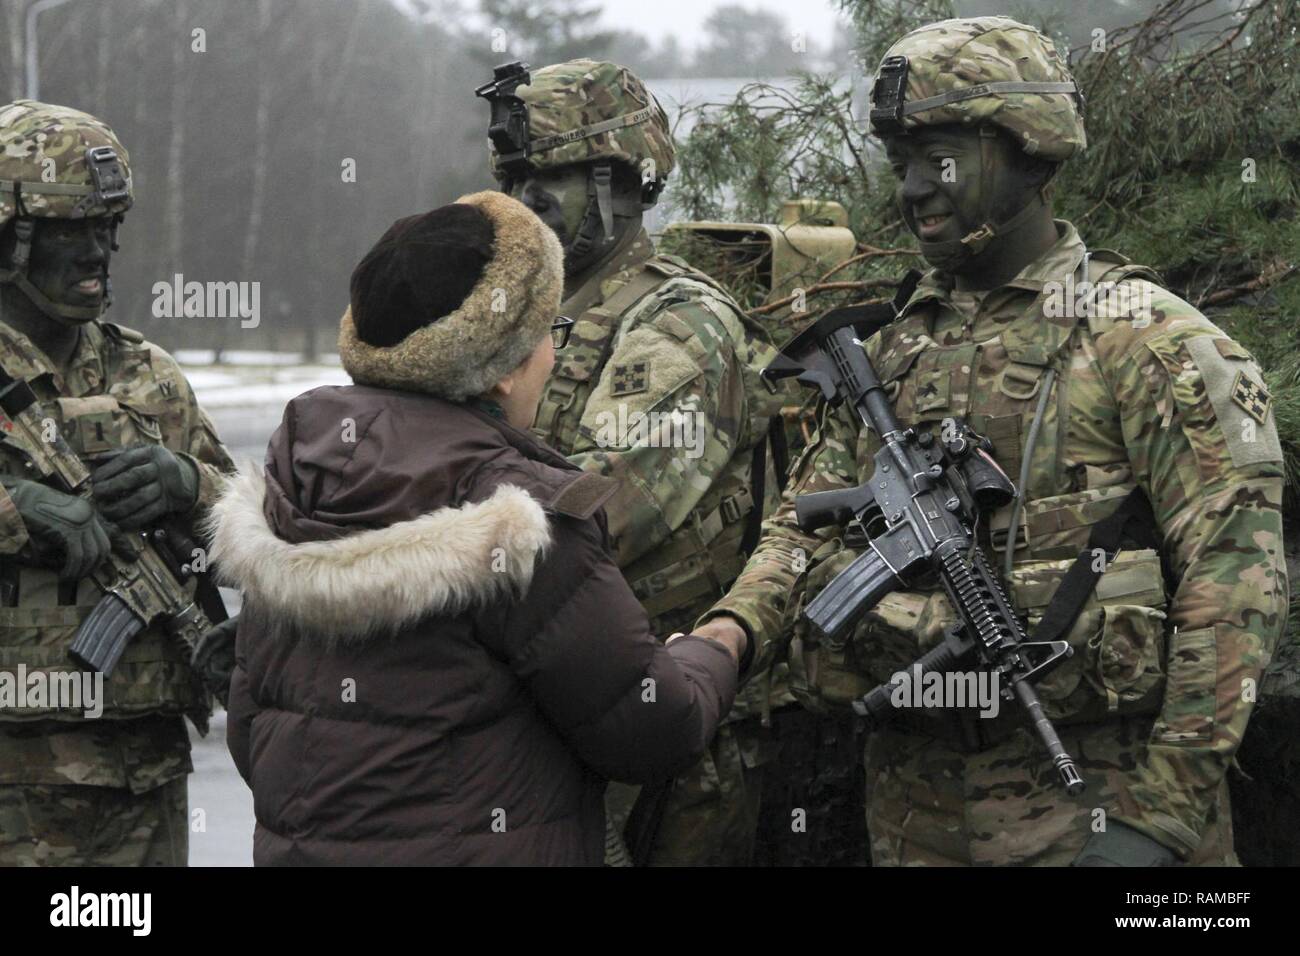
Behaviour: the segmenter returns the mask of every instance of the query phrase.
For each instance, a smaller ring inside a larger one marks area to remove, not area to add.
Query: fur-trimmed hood
[[[545,337],[558,312],[563,288],[563,250],[555,233],[524,205],[501,192],[485,191],[460,197],[456,202],[472,206],[486,214],[494,229],[491,260],[458,309],[416,330],[391,347],[373,346],[359,339],[350,307],[342,316],[338,346],[343,367],[357,384],[421,391],[456,401],[484,394],[522,363]]]
[[[276,536],[264,514],[266,483],[262,473],[247,470],[232,478],[213,509],[212,553],[222,582],[241,589],[263,614],[290,619],[305,632],[347,641],[396,631],[430,614],[456,614],[470,606],[525,593],[537,559],[552,541],[547,517],[540,503],[522,488],[504,483],[484,502],[436,509],[413,519],[332,539],[291,543]]]
[[[221,583],[242,589],[248,603],[262,616],[292,624],[295,630],[331,641],[355,642],[376,635],[396,632],[429,615],[454,616],[470,608],[523,596],[551,540],[551,513],[590,518],[618,486],[612,480],[582,471],[545,446],[484,411],[416,393],[357,386],[318,388],[291,400],[268,448],[265,470],[246,470],[231,478],[208,518],[213,557]]]

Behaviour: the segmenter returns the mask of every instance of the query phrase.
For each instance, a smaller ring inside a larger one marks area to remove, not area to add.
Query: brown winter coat
[[[720,644],[690,636],[665,647],[650,634],[645,615],[610,557],[601,503],[613,492],[611,480],[582,471],[531,437],[483,412],[424,394],[350,385],[315,389],[291,401],[269,448],[265,473],[237,477],[215,509],[214,555],[227,582],[244,590],[227,739],[238,769],[253,790],[257,821],[253,857],[260,864],[600,864],[605,778],[642,782],[669,778],[698,760],[735,695],[735,667]]]

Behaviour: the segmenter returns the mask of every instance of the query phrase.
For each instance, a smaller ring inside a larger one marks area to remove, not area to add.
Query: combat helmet
[[[97,318],[111,302],[111,288],[105,275],[105,293],[101,306],[77,307],[52,302],[29,281],[28,270],[35,219],[75,219],[109,216],[113,219],[113,249],[117,248],[116,229],[134,200],[128,154],[111,128],[93,116],[71,108],[24,99],[0,107],[0,230],[13,219],[16,239],[11,268],[0,268],[0,283],[14,284],[45,314],[57,320],[79,322]]]
[[[493,107],[489,135],[492,169],[504,190],[531,171],[581,164],[588,166],[588,210],[576,243],[592,243],[597,217],[606,239],[613,236],[613,213],[641,211],[655,204],[675,163],[675,153],[666,113],[645,86],[629,69],[610,62],[576,59],[530,72],[527,65],[517,61],[494,68],[494,80],[475,90]],[[642,177],[642,192],[636,208],[624,210],[611,194],[610,183],[614,163],[630,167]]]
[[[898,40],[885,54],[874,80],[869,118],[872,132],[879,136],[898,135],[919,127],[954,124],[978,127],[981,133],[981,178],[987,181],[994,173],[989,153],[998,128],[1010,135],[1026,154],[1058,164],[1086,148],[1082,93],[1050,39],[1032,27],[1003,16],[944,20],[918,28]],[[1012,231],[1029,219],[1029,204],[1007,220],[994,224],[991,209],[985,206],[982,226],[961,240],[919,243],[924,256],[932,262],[955,262],[982,251],[993,237]],[[982,188],[981,195],[990,202],[994,190]]]

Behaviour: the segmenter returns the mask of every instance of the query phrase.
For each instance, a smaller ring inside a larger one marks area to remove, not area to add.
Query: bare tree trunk
[[[242,265],[243,278],[247,279],[254,268],[260,232],[267,174],[270,104],[273,85],[262,66],[270,59],[264,55],[259,57],[259,76],[254,123],[254,149],[251,173],[249,218],[245,232]],[[258,37],[260,41],[269,42],[272,36],[270,29],[271,17],[271,0],[258,0]]]
[[[184,191],[184,139],[186,123],[186,60],[189,39],[188,22],[189,0],[176,0],[175,19],[178,29],[173,38],[173,74],[171,78],[170,137],[167,155],[165,232],[167,239],[167,269],[180,270],[183,253],[185,196]]]
[[[258,0],[257,56],[256,103],[254,113],[254,137],[249,188],[249,211],[244,231],[239,280],[244,281],[257,281],[253,274],[256,265],[263,217],[269,156],[269,143],[271,99],[275,85],[265,65],[269,62],[276,62],[274,47],[276,33],[271,30],[271,0]],[[216,351],[215,361],[219,363],[227,343],[229,324],[223,323],[220,328]]]
[[[338,154],[333,128],[333,119],[345,114],[341,105],[346,84],[350,79],[365,4],[353,4],[352,16],[345,42],[341,46],[334,37],[322,34],[313,59],[316,88],[325,89],[325,76],[331,77],[327,94],[321,104],[322,118],[316,127],[318,132],[315,155],[332,159],[332,175],[340,176],[342,156]],[[313,230],[312,255],[310,261],[319,264],[334,261],[327,241],[337,243],[337,230],[324,228],[332,219],[327,189],[314,190],[315,222],[320,225]],[[326,304],[323,297],[328,283],[316,280],[313,284],[312,307],[304,318],[307,323],[321,323],[337,303]],[[358,176],[366,175],[368,170],[358,170]]]
[[[439,91],[456,88],[458,82],[465,78],[453,76],[454,68],[447,57],[426,55],[419,58],[423,68],[424,87],[422,91],[421,101],[430,105],[434,115],[427,117],[423,124],[416,124],[417,129],[422,125],[427,131],[422,140],[412,136],[412,142],[420,151],[413,157],[416,176],[418,204],[422,209],[431,204],[438,169],[445,146],[441,132],[447,97],[439,96]],[[420,29],[422,34],[427,34],[427,28],[422,25]]]
[[[104,116],[109,115],[111,106],[108,95],[109,71],[112,60],[113,45],[117,38],[113,34],[112,26],[114,22],[110,3],[100,3],[99,8],[99,24],[97,32],[96,55],[95,88],[93,94],[98,115]]]
[[[7,99],[16,99],[28,95],[24,82],[24,13],[26,4],[18,0],[5,0],[5,20],[8,33],[9,56],[11,65],[9,81],[11,96]]]
[[[137,68],[133,73],[135,78],[132,108],[132,127],[137,130],[145,129],[145,120],[147,113],[147,97],[145,93],[147,83],[146,70]],[[145,17],[137,16],[133,25],[127,47],[126,56],[134,58],[128,62],[143,62],[147,54],[147,38]],[[139,177],[133,172],[136,190],[140,188]]]

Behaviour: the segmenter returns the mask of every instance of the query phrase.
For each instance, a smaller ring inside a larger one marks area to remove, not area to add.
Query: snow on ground
[[[268,360],[258,364],[188,365],[184,360],[178,359],[202,406],[211,414],[214,409],[235,407],[276,406],[277,414],[290,399],[310,389],[323,385],[346,385],[351,381],[340,366],[328,364],[298,364],[281,361],[275,352],[260,356]]]
[[[223,365],[248,366],[290,366],[303,364],[301,353],[246,350],[225,350],[223,354]],[[215,356],[215,351],[210,349],[178,349],[170,353],[180,365],[212,366]],[[318,364],[340,366],[340,360],[336,353],[319,357]]]

